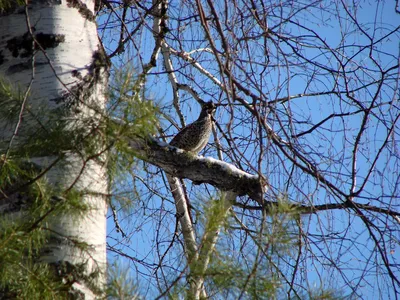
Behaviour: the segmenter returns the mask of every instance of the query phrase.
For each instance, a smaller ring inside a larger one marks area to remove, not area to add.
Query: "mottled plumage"
[[[183,128],[175,137],[171,140],[170,145],[196,154],[200,152],[207,144],[212,130],[212,116],[216,108],[214,103],[211,101],[205,102],[202,106],[202,110],[197,120]]]

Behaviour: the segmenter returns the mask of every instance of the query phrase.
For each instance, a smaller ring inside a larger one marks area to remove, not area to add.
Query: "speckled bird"
[[[202,103],[202,109],[200,114],[197,120],[183,128],[171,141],[169,145],[197,154],[207,145],[212,129],[212,116],[216,109],[215,104],[211,101]]]

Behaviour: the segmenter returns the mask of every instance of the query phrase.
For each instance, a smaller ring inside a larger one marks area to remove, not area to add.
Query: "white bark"
[[[222,191],[231,191],[240,196],[247,195],[262,206],[265,204],[264,199],[264,194],[268,187],[265,180],[257,175],[252,175],[237,168],[233,165],[225,162],[208,157],[201,157],[171,146],[168,144],[153,139],[143,140],[137,139],[129,141],[130,146],[140,158],[147,162],[159,167],[169,174],[181,178],[187,178],[197,183],[207,183],[212,185]]]
[[[178,218],[181,226],[182,233],[184,240],[186,255],[189,263],[198,255],[197,251],[197,247],[195,234],[191,218],[189,212],[190,206],[189,208],[187,204],[182,186],[178,178],[171,176],[167,174],[167,178],[173,195]]]
[[[66,99],[72,100],[74,98],[79,107],[79,112],[71,116],[70,130],[82,125],[88,117],[95,123],[98,115],[105,106],[104,90],[107,77],[101,68],[96,69],[99,73],[94,76],[96,70],[92,62],[102,51],[99,44],[96,25],[94,21],[94,1],[81,2],[30,1],[29,9],[19,8],[13,13],[0,17],[0,74],[25,91],[29,86],[32,92],[22,109],[24,117],[18,122],[5,126],[5,122],[1,122],[0,139],[0,150],[3,155],[20,140],[24,138],[24,129],[35,123],[26,112],[27,108],[32,112],[48,112],[65,104]],[[85,263],[86,275],[95,272],[100,272],[96,282],[91,282],[97,288],[102,288],[105,282],[106,252],[106,198],[100,194],[107,194],[107,184],[106,171],[103,163],[68,153],[63,163],[65,167],[56,164],[45,175],[50,184],[67,189],[71,187],[79,191],[85,191],[82,201],[92,208],[83,218],[75,219],[68,215],[59,216],[49,222],[49,229],[54,233],[42,258],[46,262],[55,264],[67,262],[73,265]],[[86,283],[77,281],[73,287],[88,300],[96,296]],[[44,169],[56,159],[51,156],[31,157],[32,161]],[[85,97],[79,92],[78,85],[89,86],[88,81],[93,84]],[[73,241],[80,241],[89,245],[88,250],[82,251],[75,247]],[[41,46],[32,49],[32,34]],[[0,213],[6,211],[8,203],[4,203],[0,209]]]

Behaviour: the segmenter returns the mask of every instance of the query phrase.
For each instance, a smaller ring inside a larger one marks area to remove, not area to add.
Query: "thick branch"
[[[181,225],[182,233],[184,237],[185,248],[188,261],[190,262],[193,260],[195,260],[198,254],[197,252],[198,248],[197,247],[195,234],[191,218],[190,219],[189,211],[190,209],[187,204],[182,187],[178,179],[167,174],[167,178],[171,189],[171,191],[174,197],[177,214],[178,219]]]
[[[203,183],[208,183],[223,191],[232,191],[240,195],[247,195],[251,198],[259,203],[263,203],[263,197],[266,187],[265,180],[256,175],[252,175],[243,171],[228,163],[211,158],[206,158],[192,154],[168,145],[168,144],[152,139],[142,140],[136,139],[129,142],[130,145],[140,158],[149,163],[158,166],[171,175],[180,178],[187,178],[198,184]]]

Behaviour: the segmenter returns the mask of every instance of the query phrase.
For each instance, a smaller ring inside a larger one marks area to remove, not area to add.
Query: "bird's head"
[[[202,114],[213,115],[216,110],[216,105],[211,101],[206,102],[202,103]]]

